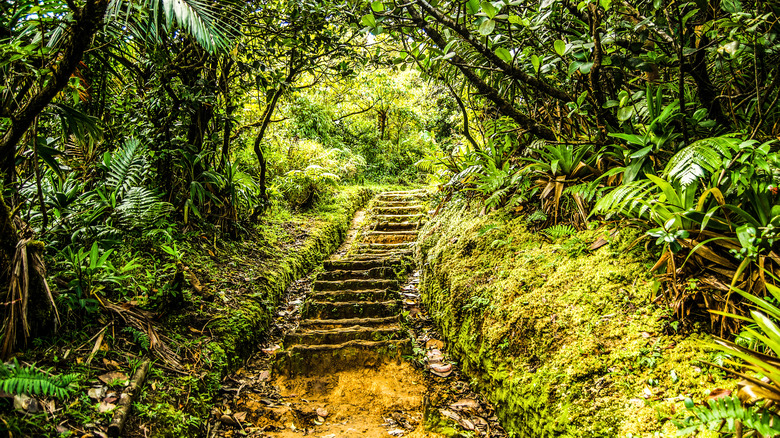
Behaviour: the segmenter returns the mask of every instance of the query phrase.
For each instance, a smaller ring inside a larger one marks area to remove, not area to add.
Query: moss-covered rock
[[[678,335],[665,307],[652,304],[654,282],[648,272],[653,260],[638,246],[631,246],[640,234],[630,229],[613,230],[601,228],[552,241],[540,234],[527,231],[522,218],[508,218],[496,213],[481,217],[464,204],[453,200],[441,214],[429,222],[420,233],[418,257],[422,269],[421,288],[424,303],[464,370],[496,405],[504,427],[515,437],[571,436],[653,436],[657,433],[674,435],[675,427],[664,420],[685,411],[681,402],[686,395],[699,400],[707,390],[726,383],[693,362],[693,358],[707,359],[711,353],[704,350],[707,340],[703,335]],[[591,252],[589,245],[602,236],[610,243]]]

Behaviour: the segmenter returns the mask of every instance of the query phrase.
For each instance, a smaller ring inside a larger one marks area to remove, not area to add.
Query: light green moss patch
[[[703,350],[708,340],[702,335],[676,336],[664,308],[650,303],[653,280],[647,273],[653,261],[637,246],[629,250],[639,232],[623,227],[617,235],[610,237],[613,230],[597,229],[552,241],[542,235],[528,232],[521,217],[513,219],[494,214],[478,218],[473,210],[455,201],[422,229],[418,257],[423,268],[421,286],[424,302],[463,369],[496,405],[503,424],[514,437],[572,436],[675,436],[674,427],[665,420],[683,412],[683,396],[700,399],[708,389],[729,384],[692,363],[694,358],[707,359],[710,353]],[[610,243],[592,252],[587,248],[600,237],[606,237]]]

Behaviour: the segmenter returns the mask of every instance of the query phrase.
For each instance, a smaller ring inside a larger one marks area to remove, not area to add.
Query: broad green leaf
[[[376,27],[376,20],[373,14],[371,13],[364,15],[361,19],[361,24],[367,27]]]
[[[484,1],[481,3],[481,7],[483,11],[490,19],[493,19],[496,15],[498,11],[492,4],[492,3],[488,1]]]
[[[722,0],[720,3],[721,8],[728,13],[733,13],[742,12],[742,4],[740,0]]]
[[[505,48],[501,47],[497,49],[496,48],[495,53],[499,58],[508,63],[512,63],[512,56],[510,52]]]
[[[467,11],[470,15],[474,15],[478,13],[480,10],[480,4],[479,0],[468,0],[467,4],[466,2],[466,7]]]
[[[479,30],[478,30],[481,35],[485,36],[490,35],[493,31],[495,27],[495,21],[491,20],[486,20],[480,25]]]
[[[560,40],[556,40],[554,43],[554,48],[556,52],[559,56],[563,56],[565,54],[566,50],[566,44],[564,41]]]
[[[379,13],[384,11],[385,10],[383,2],[379,1],[375,1],[371,3],[372,10],[375,12]]]
[[[531,58],[531,62],[534,69],[538,74],[540,67],[540,58],[536,55],[532,55]]]
[[[634,108],[630,106],[626,107],[623,107],[618,109],[617,116],[618,120],[622,122],[629,120],[634,114]]]

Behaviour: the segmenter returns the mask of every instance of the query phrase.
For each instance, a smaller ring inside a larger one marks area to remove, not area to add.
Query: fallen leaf
[[[439,411],[442,416],[452,419],[456,421],[460,421],[461,417],[456,413],[446,409],[440,409]]]
[[[264,349],[260,350],[263,352],[267,354],[272,354],[281,348],[280,346],[275,344],[271,347]]]
[[[607,244],[608,240],[603,237],[599,237],[597,240],[590,245],[589,250],[592,251],[597,249]]]
[[[471,399],[461,399],[454,403],[449,405],[449,407],[457,411],[469,409],[476,409],[479,407],[479,403],[475,400]]]
[[[116,361],[103,358],[103,364],[109,369],[117,370],[121,368],[121,364]]]
[[[474,424],[469,420],[464,418],[462,418],[459,422],[459,424],[469,431],[474,431],[476,428]]]
[[[103,401],[99,403],[98,408],[98,412],[100,413],[104,413],[112,411],[117,406],[114,404]]]
[[[242,412],[238,412],[233,415],[236,421],[240,422],[244,422],[246,418],[247,414],[247,412],[243,411]]]
[[[117,371],[114,371],[98,376],[98,379],[107,385],[111,386],[117,384],[122,385],[126,384],[128,380],[128,376],[121,372]]]
[[[720,388],[718,388],[711,391],[710,395],[706,397],[706,401],[712,400],[716,400],[722,398],[730,397],[732,392],[732,391],[726,389]]]
[[[442,350],[445,346],[444,342],[440,340],[436,339],[429,339],[426,343],[425,347],[427,351],[428,350]]]
[[[238,426],[238,422],[232,417],[229,415],[225,414],[220,417],[220,421],[224,424],[226,424],[232,426]]]
[[[267,381],[270,377],[270,372],[267,370],[265,370],[258,375],[257,380],[261,382]]]

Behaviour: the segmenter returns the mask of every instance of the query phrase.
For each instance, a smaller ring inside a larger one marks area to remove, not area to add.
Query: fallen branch
[[[114,413],[111,423],[108,429],[108,434],[113,437],[119,437],[129,415],[133,400],[139,387],[143,385],[150,366],[150,360],[146,359],[137,369],[133,376],[127,389],[121,394],[118,406]]]

